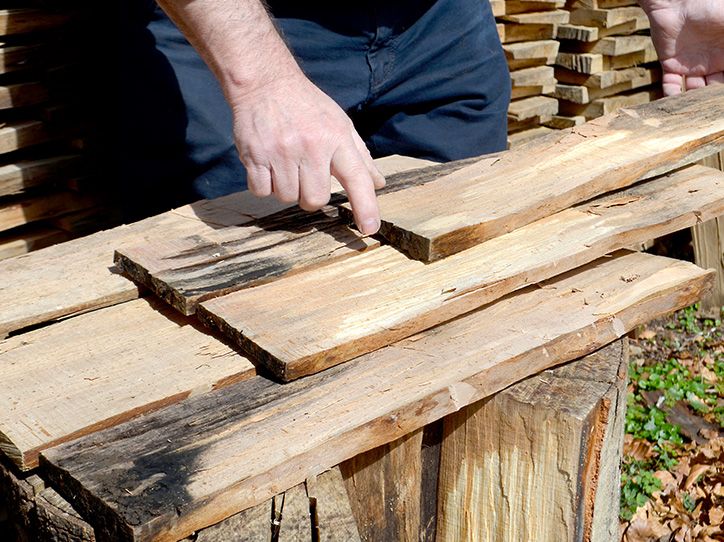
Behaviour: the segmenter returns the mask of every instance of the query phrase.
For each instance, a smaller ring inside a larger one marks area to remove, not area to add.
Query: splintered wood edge
[[[687,275],[665,288],[641,296],[639,300],[609,314],[603,314],[591,325],[562,334],[545,343],[513,357],[504,363],[511,375],[518,374],[517,367],[527,374],[532,374],[586,355],[623,336],[638,325],[692,304],[713,286],[715,272],[690,265]],[[146,524],[135,528],[125,523],[104,501],[87,490],[68,470],[57,465],[58,453],[51,449],[41,455],[41,463],[52,481],[74,495],[78,503],[84,506],[92,503],[101,523],[107,522],[130,540],[175,541],[195,531],[262,502],[280,491],[303,481],[312,472],[291,474],[287,462],[244,481],[258,488],[240,509],[225,491],[208,497],[190,514],[179,517],[172,511],[159,514],[153,521],[153,526]],[[491,395],[516,382],[513,378],[491,380],[485,370],[461,381],[458,385],[469,386],[469,393],[457,394],[449,387],[433,390],[426,396],[337,435],[316,449],[313,456],[328,458],[324,463],[314,466],[320,472],[354,456],[397,439],[485,397]],[[354,435],[355,448],[349,447],[350,435]],[[269,480],[280,480],[273,487],[269,487]]]
[[[509,368],[516,366],[529,366],[532,359],[542,360],[534,373],[587,355],[624,335],[641,324],[692,304],[711,288],[714,280],[714,271],[692,270],[690,276],[669,287],[652,293],[618,313],[602,317],[595,324],[595,337],[571,349],[571,340],[580,330],[565,334],[527,352],[510,359],[505,365]],[[428,396],[366,423],[328,441],[315,455],[319,457],[324,451],[328,451],[329,465],[319,465],[320,470],[324,470],[354,456],[402,437],[459,409],[500,391],[516,381],[502,381],[490,382],[485,374],[477,374],[465,380],[461,384],[473,386],[473,394],[455,394],[449,387],[431,392]],[[186,516],[178,522],[154,536],[152,540],[173,541],[197,529]],[[264,480],[288,477],[288,464],[282,464],[261,475]],[[350,433],[356,433],[355,441],[363,444],[353,451],[338,452],[344,448],[341,443],[350,438]],[[203,508],[215,509],[217,504],[222,505],[227,501],[223,494],[208,499]],[[260,502],[271,495],[255,497]],[[291,487],[297,483],[289,481],[284,484]],[[436,403],[439,408],[432,408]]]

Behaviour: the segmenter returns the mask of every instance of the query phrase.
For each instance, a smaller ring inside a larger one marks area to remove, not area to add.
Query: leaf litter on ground
[[[669,318],[653,322],[639,330],[631,342],[630,377],[622,469],[621,508],[621,540],[625,542],[705,542],[724,541],[724,329],[720,320],[700,317],[697,305],[678,312]]]

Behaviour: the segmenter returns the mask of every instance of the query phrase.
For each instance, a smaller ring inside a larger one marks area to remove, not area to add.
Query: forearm
[[[261,0],[158,0],[158,3],[181,30],[217,77],[228,100],[233,102],[270,82],[286,77],[302,76],[301,70],[278,33]]]

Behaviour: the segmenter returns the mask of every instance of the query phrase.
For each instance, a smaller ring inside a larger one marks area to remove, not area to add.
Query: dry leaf
[[[696,481],[698,478],[709,470],[711,466],[707,465],[698,464],[691,467],[691,468],[683,487],[684,490],[688,490]]]
[[[639,518],[632,520],[625,532],[624,539],[627,542],[649,542],[652,540],[657,540],[665,536],[672,535],[671,531],[659,523]]]

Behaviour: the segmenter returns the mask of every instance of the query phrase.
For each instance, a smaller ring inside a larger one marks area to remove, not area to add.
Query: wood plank
[[[604,90],[641,79],[649,77],[654,81],[660,80],[661,74],[661,70],[659,66],[653,65],[627,68],[618,70],[611,70],[590,74],[585,74],[566,69],[562,67],[555,67],[555,76],[558,81],[565,84],[585,86],[591,89],[600,90]]]
[[[442,540],[582,540],[609,541],[617,538],[621,451],[623,444],[628,356],[626,345],[619,341],[601,350],[556,369],[550,369],[520,382],[485,400],[466,407],[444,419],[445,429],[441,461],[438,538]]]
[[[692,265],[637,252],[608,258],[545,285],[503,300],[483,310],[321,374],[286,385],[273,384],[259,377],[186,401],[106,431],[99,432],[44,452],[42,464],[59,493],[74,496],[74,505],[84,517],[91,518],[97,535],[115,540],[175,540],[257,504],[313,475],[363,452],[396,439],[541,370],[590,353],[650,319],[692,303],[711,282],[711,274]]]
[[[0,342],[0,370],[5,391],[0,398],[0,449],[22,469],[34,468],[41,450],[181,400],[193,394],[211,390],[253,376],[254,369],[250,362],[213,337],[197,329],[192,321],[178,315],[158,302],[136,300],[61,322]]]
[[[623,7],[611,9],[601,9],[579,8],[570,10],[570,21],[565,21],[573,24],[603,27],[608,28],[636,21],[646,16],[642,8],[636,6],[631,7]]]
[[[556,60],[556,64],[570,70],[581,73],[590,74],[601,72],[604,70],[603,56],[596,53],[575,53],[559,52]]]
[[[10,528],[4,527],[2,531],[5,540],[32,541],[95,542],[94,530],[84,521],[70,504],[51,488],[45,486],[45,482],[36,474],[18,473],[0,456],[0,508],[7,514],[2,520],[10,522]]]
[[[87,522],[83,520],[70,504],[53,489],[48,487],[37,495],[35,501],[35,514],[37,529],[35,534],[37,540],[72,542],[95,542],[96,538],[93,530]]]
[[[0,204],[0,233],[19,226],[59,216],[66,213],[86,209],[95,205],[97,200],[92,196],[68,191],[59,191],[41,195],[26,196],[19,198],[13,198]]]
[[[307,493],[310,500],[311,509],[316,516],[316,522],[319,534],[318,540],[357,542],[361,540],[343,478],[339,467],[335,467],[319,475],[308,478],[305,482]]]
[[[579,104],[588,104],[597,99],[604,98],[642,87],[648,86],[660,81],[661,72],[655,69],[644,70],[641,77],[637,77],[621,83],[602,89],[591,88],[581,85],[557,84],[553,95],[557,98],[573,102]],[[606,110],[603,107],[601,111]]]
[[[65,241],[69,238],[68,234],[55,228],[34,224],[24,228],[0,235],[0,260],[18,256]]]
[[[655,100],[661,96],[661,88],[655,88],[595,99],[587,104],[580,104],[564,100],[560,100],[559,105],[560,112],[565,115],[581,115],[588,119],[592,119],[607,115],[614,113],[620,109],[646,104]]]
[[[340,470],[335,467],[296,486],[274,497],[270,500],[234,515],[213,526],[202,529],[193,538],[194,542],[241,542],[273,539],[272,532],[273,526],[270,519],[273,513],[280,512],[278,527],[278,539],[282,542],[298,541],[302,542],[320,540],[330,541],[359,542],[360,540]]]
[[[617,249],[680,229],[721,214],[724,204],[724,173],[709,168],[694,166],[561,212],[447,258],[428,264],[409,259],[392,247],[384,246],[348,260],[213,299],[200,305],[197,314],[206,324],[220,330],[253,359],[267,367],[276,377],[286,381],[319,371],[423,330],[475,309],[521,287],[576,267]],[[523,147],[523,151],[536,143],[532,142]]]
[[[422,446],[423,430],[421,428],[393,442],[358,455],[340,464],[340,471],[343,476],[362,542],[375,542],[382,540],[418,540],[420,535],[420,517],[422,470]]]
[[[538,98],[541,94],[545,94],[554,92],[556,84],[554,76],[554,70],[552,66],[538,66],[536,67],[526,68],[510,72],[512,84],[512,96],[513,100],[530,96]],[[552,103],[547,98],[538,108],[533,116],[547,117],[551,116],[557,112],[557,104]],[[520,102],[511,102],[511,110],[516,112],[516,105]]]
[[[518,24],[509,22],[504,24],[496,24],[496,28],[501,42],[506,44],[519,42],[543,40],[549,40],[555,38],[557,25],[553,23],[534,23]]]
[[[44,47],[39,44],[28,44],[30,45],[6,46],[0,47],[0,74],[13,72],[34,67],[40,63],[38,61],[43,53]]]
[[[10,122],[0,126],[0,154],[6,153],[49,141],[52,137],[43,122],[35,120],[27,121]]]
[[[363,237],[339,221],[334,206],[311,215],[294,207],[268,216],[249,224],[199,232],[192,236],[178,238],[162,237],[117,250],[114,260],[121,270],[137,282],[147,287],[184,314],[193,314],[199,302],[317,266],[348,257],[380,244],[375,240]],[[443,173],[463,167],[465,162],[434,166],[430,169],[392,176],[383,192],[387,193],[430,182]]]
[[[534,139],[550,134],[552,129],[545,126],[537,126],[537,127],[513,133],[508,135],[508,148],[514,149],[529,142]]]
[[[32,160],[23,160],[10,164],[0,166],[0,196],[15,195],[44,184],[61,179],[70,174],[78,171],[82,162],[80,155],[62,155]]]
[[[500,20],[507,22],[519,24],[567,24],[569,21],[570,13],[566,10],[550,10],[544,11],[530,13],[508,14],[500,17]]]
[[[505,14],[506,8],[506,0],[490,0],[489,1],[493,15],[497,17],[498,16]]]
[[[544,116],[536,116],[520,121],[513,121],[509,119],[507,125],[507,131],[509,136],[525,132],[529,132],[541,127],[544,123],[549,121],[553,117],[550,115],[546,115]]]
[[[534,12],[550,10],[559,10],[565,7],[565,0],[505,0],[505,10],[502,14],[512,14]]]
[[[503,48],[509,68],[512,71],[535,66],[546,65],[550,65],[554,63],[558,52],[560,43],[556,40],[540,40],[536,41],[504,44]]]
[[[572,7],[580,7],[594,9],[607,9],[637,5],[637,0],[573,0],[571,4]]]
[[[0,275],[4,279],[0,291],[0,338],[8,333],[35,324],[138,298],[139,290],[135,284],[119,274],[112,265],[114,249],[137,245],[145,239],[186,236],[225,227],[244,224],[260,217],[269,215],[289,207],[271,198],[258,199],[246,191],[211,200],[203,200],[139,222],[52,247],[24,256],[0,262]],[[385,175],[404,168],[430,162],[394,156],[375,161]],[[432,166],[422,176],[433,177],[459,165]],[[390,185],[396,184],[394,178],[390,177]]]
[[[513,121],[518,122],[531,118],[536,117],[544,118],[552,116],[558,112],[558,101],[554,98],[538,96],[527,98],[510,102],[508,112],[508,118],[509,122]]]
[[[413,257],[429,261],[447,256],[606,191],[623,187],[644,178],[691,163],[720,149],[724,141],[724,86],[713,85],[630,109],[536,140],[536,145],[504,154],[490,167],[478,168],[474,164],[437,180],[404,192],[383,195],[378,198],[382,219],[381,234]],[[505,191],[500,189],[504,178]],[[562,109],[560,114],[571,115]]]
[[[0,35],[11,35],[30,32],[39,32],[60,26],[72,18],[68,13],[51,12],[47,10],[19,8],[17,9],[6,9],[0,10]]]
[[[338,213],[333,207],[311,214],[296,207],[248,225],[219,229],[180,239],[162,238],[116,251],[114,260],[124,274],[146,286],[185,315],[193,314],[200,302],[277,278],[343,259],[380,245],[378,241],[363,236],[339,221]]]
[[[633,35],[627,36],[615,36],[605,37],[593,42],[589,42],[567,41],[562,44],[562,49],[567,52],[580,53],[598,53],[609,56],[617,56],[644,51],[653,47],[651,36]]]
[[[572,53],[563,51],[559,52],[556,60],[556,64],[567,69],[589,75],[605,71],[614,70],[638,66],[657,61],[657,56],[653,44],[649,44],[644,50],[624,54],[617,56],[610,56],[597,53]]]
[[[606,28],[577,24],[562,24],[558,26],[556,35],[557,39],[576,40],[587,42],[595,41],[606,36],[627,35],[637,32],[650,29],[650,22],[645,14],[640,14],[633,19],[623,23]]]
[[[714,287],[710,293],[700,303],[701,313],[717,319],[721,317],[721,311],[724,304],[724,217],[720,216],[692,227],[692,238],[694,250],[694,261],[701,266],[714,269],[717,271]],[[705,158],[700,163],[724,171],[724,151]]]
[[[21,83],[0,86],[0,110],[7,109],[25,107],[42,103],[48,99],[48,93],[46,85],[36,82],[25,82]]]

